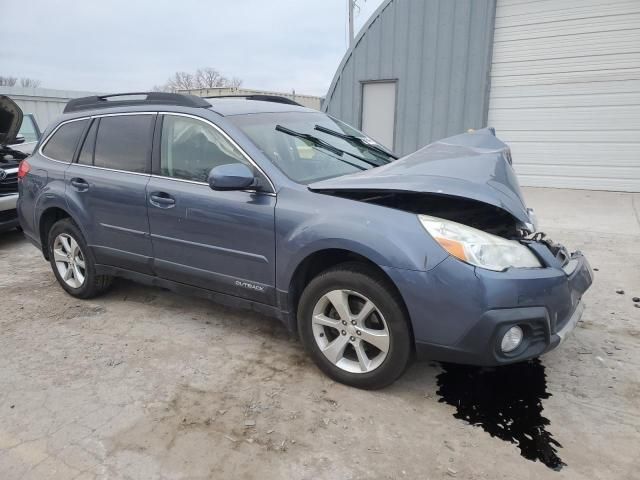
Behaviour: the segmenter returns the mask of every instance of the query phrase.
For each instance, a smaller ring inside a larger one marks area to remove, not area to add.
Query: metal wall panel
[[[41,130],[44,131],[49,122],[54,119],[62,113],[66,104],[70,99],[75,98],[93,95],[101,95],[101,93],[80,91],[72,91],[38,88],[32,88],[0,86],[0,94],[10,96],[25,113],[34,114]]]
[[[397,80],[397,94],[395,138],[395,151],[400,154],[410,153],[434,140],[459,133],[471,128],[480,128],[486,125],[495,4],[495,0],[386,0],[361,30],[354,43],[354,47],[347,52],[336,73],[328,92],[324,105],[325,112],[361,128],[362,85],[365,81]]]
[[[491,83],[491,97],[488,123],[496,128],[499,136],[511,145],[515,168],[523,185],[628,191],[640,192],[640,0],[497,0]]]

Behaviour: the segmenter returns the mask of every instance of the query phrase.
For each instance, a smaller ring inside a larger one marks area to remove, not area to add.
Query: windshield
[[[283,173],[296,182],[304,184],[373,168],[386,164],[395,159],[392,153],[363,134],[342,122],[319,112],[289,112],[242,115],[227,117],[234,123],[248,136]]]

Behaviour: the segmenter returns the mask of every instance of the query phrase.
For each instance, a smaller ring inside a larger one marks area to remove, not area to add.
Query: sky
[[[240,77],[245,88],[281,91],[295,90],[300,94],[325,95],[335,72],[347,48],[347,0],[84,0],[0,0],[2,27],[0,31],[0,75],[40,79],[43,88],[105,92],[143,91],[164,83],[176,71],[194,71],[198,68],[213,67],[228,77]],[[383,0],[358,0],[360,8],[355,20],[357,32]]]

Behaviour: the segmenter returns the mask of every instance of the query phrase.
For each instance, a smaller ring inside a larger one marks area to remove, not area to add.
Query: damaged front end
[[[566,248],[547,239],[543,233],[536,233],[536,221],[531,210],[526,207],[511,161],[510,149],[489,128],[442,140],[387,165],[309,185],[312,191],[414,213],[428,234],[450,255],[430,270],[420,271],[385,269],[393,280],[403,285],[402,289],[413,324],[418,356],[444,361],[482,365],[498,365],[534,358],[556,347],[575,326],[583,310],[581,298],[593,281],[593,273],[586,258],[579,252],[569,253]]]
[[[509,268],[533,268],[545,266],[565,268],[573,256],[564,247],[546,239],[544,234],[537,232],[537,220],[532,210],[527,207],[514,171],[509,147],[495,136],[494,130],[486,128],[441,140],[384,166],[311,184],[309,188],[314,191],[409,212],[416,214],[425,229],[449,254],[472,265],[496,271],[503,271]]]
[[[522,238],[536,231],[536,220],[531,210],[526,207],[521,190],[511,163],[511,155],[509,147],[497,138],[492,129],[484,129],[441,140],[384,166],[311,184],[310,190],[448,220],[469,226],[505,238]]]

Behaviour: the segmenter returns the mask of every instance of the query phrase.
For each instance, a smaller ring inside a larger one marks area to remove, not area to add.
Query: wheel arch
[[[304,289],[312,279],[324,271],[341,264],[355,262],[360,263],[374,270],[387,281],[389,285],[395,292],[402,303],[410,334],[412,348],[415,344],[412,325],[407,306],[401,293],[394,281],[378,264],[366,256],[348,249],[338,248],[326,248],[310,253],[299,262],[291,276],[288,287],[287,304],[289,314],[288,326],[291,331],[297,332],[297,311],[300,298]]]
[[[49,260],[48,243],[48,234],[53,225],[58,221],[65,218],[69,218],[75,222],[72,216],[65,209],[58,206],[50,206],[43,211],[39,217],[38,224],[38,232],[43,254],[45,259]]]

